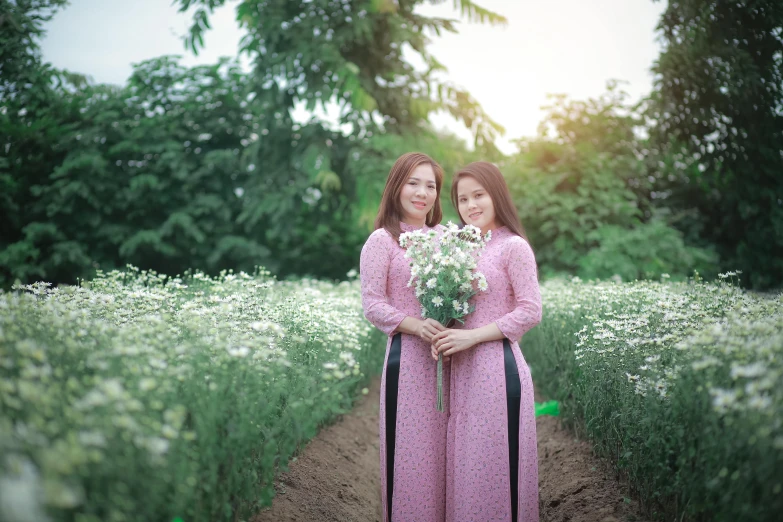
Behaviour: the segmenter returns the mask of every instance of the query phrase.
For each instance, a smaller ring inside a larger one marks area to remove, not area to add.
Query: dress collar
[[[400,227],[403,232],[411,232],[416,230],[420,230],[425,231],[430,230],[431,227],[427,226],[426,224],[422,227],[417,227],[413,225],[411,225],[401,221],[400,223]]]

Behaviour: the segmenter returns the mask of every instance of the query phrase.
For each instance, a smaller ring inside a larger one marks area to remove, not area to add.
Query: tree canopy
[[[664,48],[653,69],[656,79],[649,115],[651,132],[659,151],[661,165],[677,166],[676,172],[664,167],[658,171],[658,192],[669,199],[664,203],[679,215],[680,227],[690,233],[690,241],[714,244],[720,253],[725,268],[744,270],[743,279],[755,287],[766,288],[783,285],[783,3],[776,0],[726,2],[719,0],[679,0],[668,4],[658,26]]]
[[[408,131],[422,124],[433,111],[446,110],[473,132],[477,146],[494,150],[494,140],[503,129],[488,116],[468,92],[453,85],[444,79],[445,68],[428,50],[431,35],[457,31],[455,19],[428,17],[416,13],[416,7],[425,3],[441,3],[433,0],[241,0],[236,7],[236,19],[245,34],[241,41],[241,52],[250,57],[260,85],[284,92],[286,107],[291,108],[298,101],[306,102],[308,110],[334,102],[340,106],[342,122],[354,124],[357,132],[372,132],[380,126],[391,131]],[[203,34],[209,27],[209,16],[215,9],[224,5],[227,0],[175,0],[181,11],[193,10],[193,21],[185,44],[196,53],[203,46]],[[469,0],[454,0],[454,7],[463,18],[480,23],[503,24],[507,21],[503,16],[483,8]],[[404,54],[406,48],[424,63],[423,71],[416,68]]]
[[[445,69],[429,51],[430,39],[458,29],[458,20],[503,25],[506,19],[468,0],[451,0],[456,19],[422,16],[420,7],[438,0],[240,0],[233,4],[242,35],[241,50],[253,67],[245,71],[234,57],[198,67],[184,67],[178,57],[162,56],[137,64],[124,86],[96,85],[80,74],[56,70],[42,59],[39,43],[46,23],[67,0],[0,0],[0,285],[38,280],[65,283],[129,263],[171,274],[197,268],[212,273],[265,266],[281,277],[308,275],[338,279],[356,265],[359,250],[370,229],[388,170],[398,155],[414,149],[430,153],[449,173],[477,158],[497,162],[507,178],[544,275],[568,273],[601,278],[685,277],[697,270],[708,277],[722,270],[743,270],[744,284],[761,289],[782,286],[783,266],[783,4],[769,0],[746,3],[694,0],[670,2],[658,26],[664,49],[654,67],[656,88],[641,104],[630,104],[614,82],[603,95],[582,101],[556,96],[537,137],[519,140],[520,152],[505,157],[493,145],[501,129],[466,91],[448,82]],[[202,50],[212,15],[226,0],[175,0],[180,10],[193,16],[185,44],[194,52]],[[473,132],[474,150],[455,137],[432,131],[427,119],[436,111],[448,111]],[[339,106],[341,129],[314,116],[302,124],[292,114],[301,104],[311,109]],[[447,219],[457,219],[444,192]]]

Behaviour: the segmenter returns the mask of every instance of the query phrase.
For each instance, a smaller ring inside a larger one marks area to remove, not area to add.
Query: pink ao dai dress
[[[370,235],[361,252],[360,272],[364,313],[369,321],[389,336],[382,377],[380,403],[380,454],[383,518],[384,522],[403,522],[408,521],[443,522],[446,516],[446,446],[448,414],[436,411],[436,364],[430,356],[430,345],[415,335],[402,334],[395,331],[406,316],[421,318],[421,307],[412,287],[407,286],[410,276],[410,261],[404,257],[405,252],[386,230],[378,229]],[[444,406],[448,408],[448,367],[444,367]],[[417,228],[401,223],[403,233]]]
[[[524,334],[541,321],[541,303],[534,255],[527,242],[504,227],[496,230],[479,261],[478,270],[484,274],[490,288],[474,297],[475,311],[466,317],[465,328],[477,328],[494,322],[507,338],[481,344],[454,355],[444,366],[444,414],[436,411],[436,365],[429,355],[429,345],[415,336],[395,332],[405,316],[420,317],[420,306],[412,288],[407,287],[411,269],[402,249],[385,230],[376,230],[365,243],[361,256],[362,299],[366,318],[389,336],[383,372],[380,403],[380,445],[383,522],[538,521],[538,476],[533,387],[529,369],[517,344]],[[403,232],[415,228],[402,224]]]
[[[529,369],[520,350],[519,342],[524,334],[540,322],[542,313],[536,264],[532,250],[525,240],[503,227],[493,231],[491,238],[479,261],[477,270],[485,275],[489,288],[473,297],[476,310],[465,318],[464,328],[472,329],[495,323],[506,339],[482,343],[452,356],[450,366],[450,398],[447,443],[447,471],[446,522],[453,522],[538,522],[538,468],[533,386]]]

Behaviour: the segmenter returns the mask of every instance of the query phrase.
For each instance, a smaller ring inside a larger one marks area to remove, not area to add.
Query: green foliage
[[[653,520],[772,522],[778,520],[783,504],[780,469],[783,465],[783,391],[779,385],[783,376],[783,299],[747,294],[728,284],[636,282],[620,284],[553,281],[541,285],[545,320],[524,337],[523,349],[541,392],[561,401],[561,416],[574,430],[591,438],[597,450],[612,460],[639,493]]]
[[[26,278],[43,277],[52,263],[83,260],[81,253],[64,244],[50,251],[47,244],[59,234],[54,225],[38,218],[29,206],[34,187],[43,181],[63,159],[63,152],[52,150],[66,132],[65,127],[79,117],[78,108],[71,103],[69,97],[59,98],[54,94],[57,89],[66,89],[83,81],[82,77],[57,72],[42,61],[38,40],[43,33],[43,25],[67,2],[59,0],[31,0],[23,2],[0,1],[0,285],[7,284],[11,266],[17,277]]]
[[[279,283],[262,270],[255,275],[224,273],[213,279],[196,272],[180,280],[131,268],[129,272],[104,274],[78,287],[47,288],[46,283],[25,287],[23,292],[0,293],[0,450],[0,480],[19,494],[3,496],[0,512],[17,520],[84,521],[171,521],[176,517],[193,522],[244,519],[272,501],[274,476],[286,467],[289,459],[325,422],[348,410],[362,383],[382,367],[381,337],[363,318],[357,280],[336,285],[309,280]]]
[[[540,128],[537,139],[520,142],[521,152],[503,167],[523,223],[534,247],[543,273],[577,272],[582,258],[598,244],[593,232],[604,226],[611,225],[632,228],[643,217],[630,184],[642,177],[642,166],[634,154],[633,129],[637,122],[632,115],[622,114],[630,108],[624,103],[625,95],[610,84],[609,89],[602,97],[584,102],[568,100],[564,97],[556,97],[554,105],[548,107],[549,115]]]
[[[129,262],[157,270],[180,274],[191,267],[213,273],[229,268],[249,270],[263,262],[281,276],[304,274],[341,279],[356,263],[358,252],[371,228],[387,172],[400,153],[418,148],[447,158],[446,167],[451,172],[470,157],[462,141],[425,130],[413,135],[378,134],[361,140],[326,129],[316,122],[296,125],[279,105],[277,89],[257,91],[254,78],[241,73],[236,63],[224,60],[215,65],[185,68],[170,56],[139,63],[126,87],[62,84],[51,99],[71,111],[53,116],[60,119],[46,164],[41,166],[38,177],[25,174],[30,159],[15,157],[40,145],[39,134],[18,135],[8,156],[15,166],[8,182],[18,183],[16,227],[8,231],[6,247],[0,251],[0,269],[8,286],[14,279],[70,282],[90,276],[96,268],[113,269]],[[24,116],[20,128],[32,122]],[[451,209],[445,194],[444,209]]]
[[[226,267],[244,271],[263,263],[282,277],[299,274],[341,279],[356,263],[359,249],[370,228],[388,169],[399,154],[416,149],[453,158],[446,161],[452,171],[467,153],[461,141],[434,135],[423,120],[438,105],[426,100],[429,75],[415,71],[402,57],[398,49],[409,36],[426,55],[425,27],[451,26],[452,21],[423,19],[392,4],[367,6],[308,3],[298,21],[289,1],[266,4],[246,1],[237,7],[241,25],[248,29],[244,50],[254,55],[255,71],[243,75],[236,62],[225,59],[214,65],[184,68],[176,57],[161,57],[137,65],[127,85],[121,87],[94,85],[77,75],[56,71],[41,62],[37,45],[45,3],[24,3],[29,20],[16,45],[27,61],[2,57],[18,71],[27,70],[35,88],[21,91],[7,81],[0,113],[0,182],[3,214],[0,223],[0,285],[37,280],[66,283],[130,263],[171,274],[194,268],[214,274]],[[344,122],[354,123],[352,135],[327,129],[316,120],[297,125],[290,116],[296,101],[339,101],[344,111]],[[469,95],[441,82],[437,88],[443,97],[458,101],[438,107],[460,112],[481,143],[479,150],[495,153],[487,127],[495,130]],[[502,19],[468,1],[459,4],[466,17],[502,23]],[[220,4],[208,1],[195,16],[200,31],[208,28],[207,10]],[[261,30],[269,52],[258,46]],[[331,15],[308,16],[324,7]],[[362,17],[349,9],[363,7]],[[182,2],[183,9],[200,3]],[[334,98],[335,89],[347,96]],[[327,65],[335,70],[324,77]],[[355,24],[345,22],[353,14]]]
[[[707,250],[685,245],[679,233],[651,213],[650,195],[646,175],[647,167],[642,154],[645,142],[635,134],[642,122],[635,107],[626,102],[627,95],[610,82],[606,93],[598,98],[575,102],[558,95],[541,127],[537,138],[520,142],[521,152],[501,164],[523,223],[534,247],[542,274],[579,273],[585,276],[606,278],[618,275],[625,279],[656,277],[663,273],[684,277],[698,269],[710,274],[714,256]]]
[[[757,288],[777,287],[783,284],[783,158],[780,151],[783,140],[783,3],[776,0],[752,2],[725,2],[717,0],[687,0],[669,3],[658,26],[665,47],[655,66],[656,82],[648,114],[656,151],[653,160],[678,164],[676,171],[662,169],[655,173],[658,192],[669,197],[661,203],[678,213],[678,227],[690,234],[697,234],[716,246],[725,267],[743,269],[743,281]]]
[[[665,274],[675,274],[675,279],[682,278],[684,274],[696,271],[702,275],[711,278],[716,276],[717,256],[708,250],[686,246],[680,232],[657,218],[629,229],[614,225],[604,225],[589,234],[589,238],[599,244],[579,260],[579,275],[586,279],[608,279],[618,275],[624,282],[645,279],[659,279]]]
[[[5,102],[20,97],[33,101],[46,90],[46,82],[40,81],[41,76],[46,76],[47,68],[42,66],[40,49],[37,40],[44,32],[43,24],[49,21],[59,9],[68,4],[68,0],[31,0],[19,1],[3,0],[0,4],[0,94]]]
[[[78,120],[60,123],[59,135],[52,147],[61,161],[29,187],[26,202],[22,237],[10,244],[0,257],[0,266],[15,277],[25,277],[27,271],[57,282],[88,276],[95,267],[112,268],[131,262],[153,268],[182,273],[196,259],[194,266],[215,272],[230,267],[250,269],[269,255],[260,232],[241,227],[237,221],[243,210],[239,190],[251,191],[254,185],[241,153],[260,132],[260,128],[281,126],[276,119],[264,120],[270,104],[265,96],[248,97],[247,78],[239,73],[237,66],[224,61],[214,66],[184,69],[171,58],[161,58],[138,64],[128,86],[123,87],[63,85],[52,101],[80,107]],[[26,162],[18,161],[20,171],[13,174],[15,179],[23,179]],[[10,148],[12,156],[24,144],[17,141]]]
[[[356,131],[376,132],[380,128],[397,132],[412,132],[434,111],[446,110],[472,130],[478,147],[494,150],[494,138],[504,130],[486,115],[469,93],[444,81],[440,75],[445,69],[426,49],[430,41],[425,33],[457,32],[455,20],[421,16],[414,11],[423,0],[400,2],[388,0],[315,0],[301,3],[288,0],[241,0],[236,7],[236,20],[246,33],[241,42],[241,51],[251,57],[259,84],[277,86],[287,95],[286,107],[302,100],[310,110],[331,102],[339,105],[343,122],[353,124]],[[208,19],[213,10],[225,4],[225,0],[175,0],[181,11],[193,9],[193,22],[185,44],[196,53],[203,44],[203,32],[209,28]],[[467,0],[455,0],[454,7],[469,20],[494,24],[506,23],[504,18]],[[425,70],[418,70],[403,55],[403,48],[411,50],[424,62]]]

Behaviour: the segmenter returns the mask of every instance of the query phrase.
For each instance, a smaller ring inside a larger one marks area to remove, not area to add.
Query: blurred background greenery
[[[185,66],[180,58],[166,55],[137,64],[125,85],[98,84],[78,73],[57,69],[43,59],[40,43],[49,21],[70,3],[65,0],[0,0],[0,287],[40,280],[67,284],[128,263],[172,275],[196,268],[214,275],[223,269],[247,270],[262,264],[281,277],[308,275],[339,280],[358,263],[358,253],[371,228],[387,172],[398,155],[414,149],[432,155],[451,174],[460,166],[480,158],[498,163],[507,179],[544,275],[572,274],[587,278],[684,278],[696,271],[708,278],[724,270],[742,270],[742,284],[759,290],[780,287],[783,280],[783,4],[776,0],[728,3],[717,0],[683,0],[668,3],[658,23],[661,54],[653,65],[654,89],[640,102],[631,102],[617,82],[608,82],[605,94],[581,101],[554,95],[536,137],[517,140],[517,151],[505,155],[496,145],[503,130],[468,92],[445,79],[444,66],[429,52],[430,36],[456,31],[456,21],[420,13],[419,7],[437,2],[418,0],[237,0],[236,20],[243,33],[240,51],[251,67],[242,67],[238,56],[209,65]],[[202,50],[212,15],[226,0],[174,0],[174,5],[194,16],[185,44],[192,53]],[[505,18],[468,0],[452,0],[455,13],[464,20],[502,26]],[[471,144],[432,126],[432,114],[448,112],[472,132]],[[339,106],[338,128],[314,116],[304,123],[291,117],[296,105],[304,103],[308,110]],[[443,200],[447,219],[455,219],[445,190]]]

